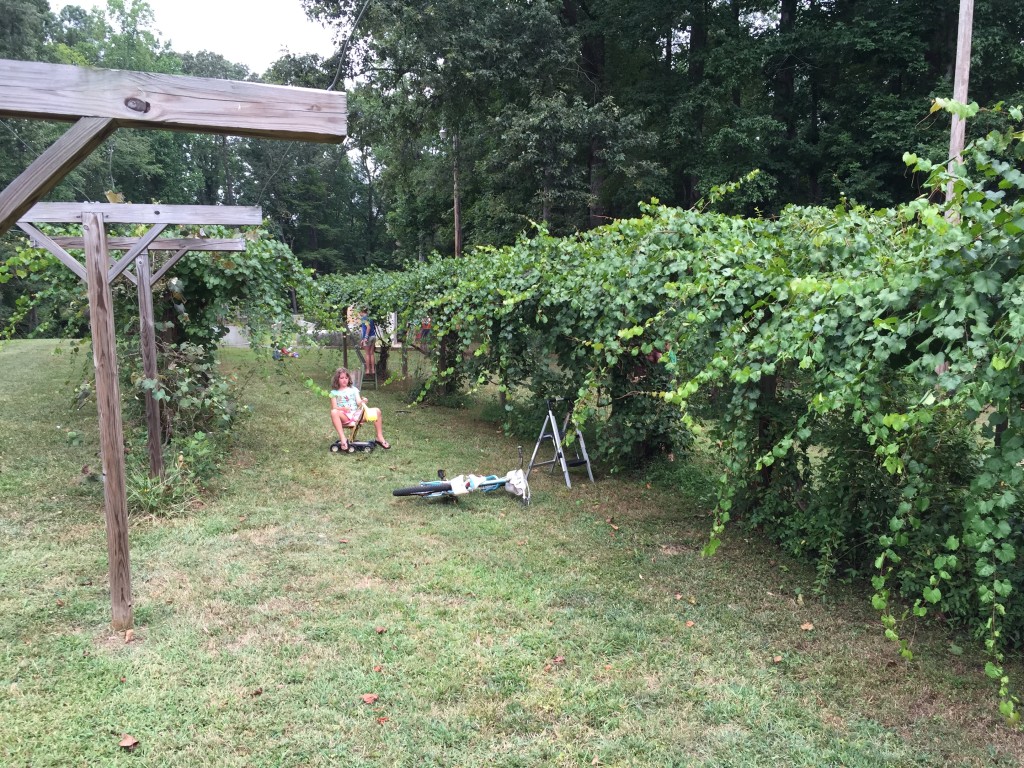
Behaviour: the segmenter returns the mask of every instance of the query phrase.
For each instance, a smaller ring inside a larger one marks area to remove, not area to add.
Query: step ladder
[[[372,374],[365,374],[366,366],[366,358],[361,348],[357,347],[356,350],[356,354],[362,367],[361,373],[364,385],[368,385],[372,383],[374,391],[378,389],[378,381],[376,367],[376,365]],[[362,387],[357,387],[358,389],[362,389]]]
[[[564,398],[547,399],[547,414],[526,474],[528,480],[532,468],[551,465],[553,473],[555,464],[560,464],[567,487],[571,489],[571,480],[568,471],[569,467],[586,466],[588,477],[594,483],[591,464],[582,433],[571,418],[572,406],[568,408],[560,430],[554,412],[555,403],[564,402]],[[574,457],[567,459],[563,448],[562,441],[570,424],[575,433]],[[545,440],[551,440],[555,453],[554,458],[546,461],[536,461],[538,453]]]

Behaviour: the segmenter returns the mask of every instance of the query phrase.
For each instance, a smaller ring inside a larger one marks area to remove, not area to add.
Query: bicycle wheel
[[[430,482],[421,484],[412,487],[400,488],[393,490],[393,496],[399,497],[410,496],[427,496],[446,492],[450,492],[452,488],[451,483],[443,482]]]

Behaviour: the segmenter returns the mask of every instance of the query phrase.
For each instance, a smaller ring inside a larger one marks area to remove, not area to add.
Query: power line
[[[347,50],[355,31],[362,16],[369,4],[371,0],[365,0],[355,17],[351,28],[340,48],[338,66],[334,78],[326,90],[330,91],[333,90],[341,76],[345,61]]]

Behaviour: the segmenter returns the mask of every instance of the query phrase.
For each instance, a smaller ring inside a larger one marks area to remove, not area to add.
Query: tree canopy
[[[180,55],[164,43],[145,0],[110,0],[105,9],[89,10],[70,4],[54,14],[43,0],[2,0],[0,57],[89,65],[350,90],[350,139],[341,147],[169,133],[119,131],[54,191],[52,200],[95,200],[111,189],[134,202],[260,204],[274,232],[318,272],[343,272],[465,250],[474,245],[506,245],[540,221],[554,234],[572,233],[636,214],[644,201],[689,208],[712,187],[761,171],[730,203],[738,213],[776,214],[787,204],[835,204],[844,199],[871,206],[895,205],[919,195],[921,179],[899,162],[903,151],[941,157],[948,140],[948,116],[928,114],[932,98],[951,95],[958,0],[684,0],[669,4],[640,0],[483,0],[430,3],[395,0],[304,0],[310,16],[336,26],[345,43],[335,56],[286,55],[260,74],[210,51]],[[970,95],[978,104],[1019,103],[1024,89],[1024,8],[1016,0],[976,0]],[[11,180],[56,137],[62,126],[7,119],[0,134],[0,183]]]

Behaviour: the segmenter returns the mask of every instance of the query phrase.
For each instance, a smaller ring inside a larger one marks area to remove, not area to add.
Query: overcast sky
[[[244,64],[257,74],[261,74],[286,51],[297,55],[313,53],[328,57],[334,52],[333,31],[307,19],[300,0],[147,0],[155,16],[155,27],[163,41],[170,42],[172,49],[179,53],[207,50],[220,54],[231,62]],[[77,5],[85,8],[106,7],[106,0],[50,0],[51,9],[57,11],[66,5]]]

